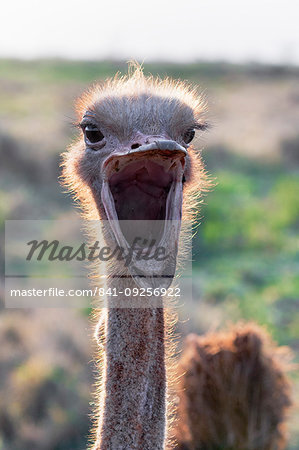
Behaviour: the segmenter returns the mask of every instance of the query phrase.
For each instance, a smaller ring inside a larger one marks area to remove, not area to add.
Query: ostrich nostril
[[[142,145],[138,143],[136,143],[131,145],[131,149],[136,149],[140,147]]]

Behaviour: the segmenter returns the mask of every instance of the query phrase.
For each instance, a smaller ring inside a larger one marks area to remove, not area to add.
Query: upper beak
[[[151,150],[172,151],[179,151],[185,154],[184,155],[188,154],[187,153],[186,149],[179,144],[175,141],[171,140],[157,140],[147,144],[143,145],[132,151],[137,152],[135,153],[139,152]]]
[[[183,160],[187,154],[186,149],[175,141],[171,140],[154,140],[148,144],[142,145],[135,149],[130,149],[126,148],[121,151],[117,151],[111,154],[103,163],[104,170],[110,162],[116,158],[122,158],[120,157],[130,156],[134,155],[139,156],[148,152],[157,152],[157,154],[161,154],[166,156],[170,156],[183,157]]]

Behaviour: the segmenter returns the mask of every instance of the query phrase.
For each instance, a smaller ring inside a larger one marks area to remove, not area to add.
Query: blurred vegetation
[[[261,324],[267,325],[273,336],[281,344],[290,344],[299,349],[299,310],[298,306],[299,278],[298,228],[299,224],[299,204],[298,200],[299,186],[298,167],[288,171],[279,164],[272,164],[259,161],[249,161],[239,156],[233,156],[223,149],[211,149],[206,158],[207,166],[216,178],[218,184],[208,196],[206,203],[202,210],[203,221],[194,242],[195,261],[194,265],[206,302],[223,307],[231,319],[243,318],[256,320]]]
[[[299,265],[298,242],[299,210],[299,136],[298,131],[299,109],[299,69],[258,65],[240,66],[221,63],[199,63],[186,65],[155,63],[145,66],[145,71],[201,83],[208,95],[214,129],[205,137],[206,147],[202,152],[208,171],[216,181],[215,187],[205,198],[200,210],[201,223],[194,239],[193,288],[193,301],[186,303],[182,316],[190,320],[179,325],[179,332],[184,334],[190,331],[201,333],[222,327],[226,322],[251,319],[266,327],[279,344],[290,346],[299,360]],[[0,312],[0,450],[73,450],[87,448],[92,378],[92,357],[88,311],[62,310],[11,310],[3,308]],[[117,62],[33,61],[26,62],[1,60],[0,68],[0,234],[4,238],[4,219],[48,219],[70,217],[75,214],[70,198],[64,194],[57,181],[59,174],[59,155],[76,134],[71,124],[74,120],[73,101],[90,83],[118,72],[126,73],[126,64]],[[298,409],[294,408],[290,423],[291,438],[288,449],[299,449],[299,434],[295,424],[299,421]],[[294,374],[294,401],[299,402],[299,378]],[[3,247],[1,243],[1,264],[3,268]]]

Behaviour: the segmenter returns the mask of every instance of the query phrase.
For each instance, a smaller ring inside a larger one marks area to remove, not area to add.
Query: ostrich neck
[[[96,450],[120,450],[124,449],[133,450],[159,450],[164,448],[166,420],[166,385],[164,335],[164,312],[162,307],[151,307],[144,308],[135,307],[131,308],[108,307],[106,329],[105,361],[103,395],[104,393],[103,408],[100,412],[99,441]],[[114,288],[117,286],[118,292],[137,286],[131,277],[122,279],[108,278],[108,287]],[[128,297],[118,298],[122,303],[128,302]],[[140,305],[144,305],[144,297],[139,297]]]

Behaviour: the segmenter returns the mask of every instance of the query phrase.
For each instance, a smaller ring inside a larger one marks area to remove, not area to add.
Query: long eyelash
[[[194,128],[199,130],[204,131],[211,128],[211,125],[207,122],[195,122],[193,126]]]
[[[73,128],[80,128],[80,123],[75,122],[73,118],[74,117],[71,117],[66,115],[64,116],[67,121],[68,125],[69,126]]]

